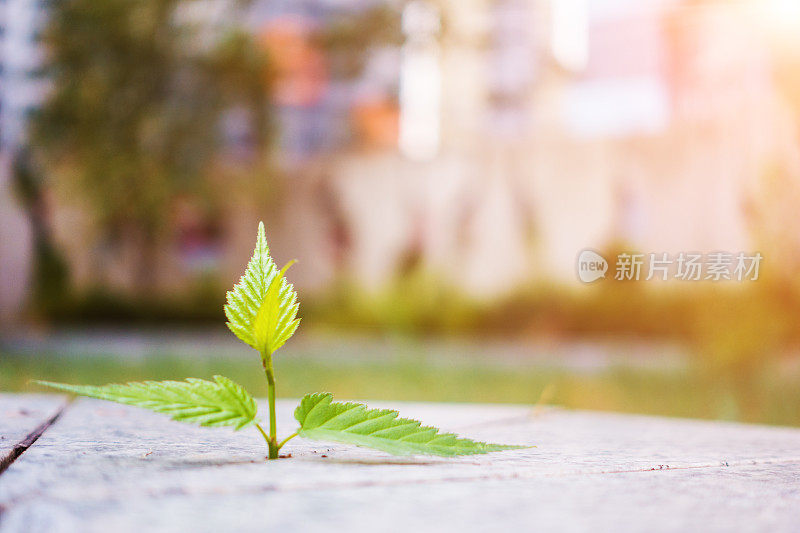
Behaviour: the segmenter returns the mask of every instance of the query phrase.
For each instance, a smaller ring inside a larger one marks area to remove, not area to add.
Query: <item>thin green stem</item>
[[[261,426],[260,424],[256,423],[255,426],[261,434],[269,446],[270,442],[270,438],[265,431]]]
[[[277,446],[278,450],[279,450],[290,440],[298,435],[297,431],[280,442]]]
[[[270,430],[268,443],[269,449],[269,459],[277,459],[279,447],[277,444],[277,426],[275,404],[275,380],[271,354],[264,351],[262,357],[268,388],[269,420],[269,426]]]

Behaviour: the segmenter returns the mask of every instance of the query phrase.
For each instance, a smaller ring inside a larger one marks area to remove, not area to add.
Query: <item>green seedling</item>
[[[293,437],[363,446],[398,455],[433,455],[446,457],[484,453],[521,448],[526,446],[493,444],[475,441],[423,425],[418,421],[399,417],[397,410],[371,409],[362,404],[335,402],[331,393],[306,394],[293,414],[300,427],[286,438],[278,439],[276,419],[276,383],[272,357],[294,334],[299,326],[297,293],[284,276],[292,261],[279,271],[269,254],[263,223],[259,223],[256,249],[244,274],[228,295],[224,309],[229,329],[242,341],[258,351],[267,382],[269,415],[268,430],[259,424],[256,401],[244,388],[223,376],[214,376],[214,381],[189,378],[184,381],[150,381],[98,386],[83,386],[37,381],[39,384],[80,395],[131,405],[170,415],[175,420],[211,427],[230,426],[236,431],[252,425],[267,442],[269,459],[278,458],[280,449]]]

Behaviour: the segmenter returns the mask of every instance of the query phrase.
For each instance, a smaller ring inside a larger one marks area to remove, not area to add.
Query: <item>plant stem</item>
[[[298,435],[297,431],[280,442],[277,446],[278,450],[279,450],[290,440]]]
[[[279,447],[277,443],[276,416],[275,405],[275,381],[271,353],[263,352],[262,358],[268,385],[269,421],[270,432],[268,441],[269,453],[269,459],[276,459],[278,456]]]
[[[269,437],[265,431],[261,426],[260,424],[256,423],[255,426],[261,434],[269,446],[270,441]]]

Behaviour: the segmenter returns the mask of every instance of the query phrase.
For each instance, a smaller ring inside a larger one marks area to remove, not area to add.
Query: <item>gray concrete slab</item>
[[[340,445],[294,440],[284,450],[293,457],[266,463],[264,443],[256,432],[200,428],[170,421],[161,415],[95,400],[76,401],[43,436],[0,476],[0,533],[24,531],[260,531],[271,529],[286,531],[436,531],[539,530],[582,531],[800,531],[800,430],[796,429],[549,409],[536,412],[521,406],[452,405],[392,403],[402,413],[479,440],[533,445],[537,448],[453,459],[392,457],[379,452]],[[280,433],[289,433],[295,426],[291,413],[297,402],[279,402]]]
[[[0,473],[4,470],[10,463],[36,436],[37,430],[41,429],[66,405],[66,397],[51,395],[20,395],[0,394]]]

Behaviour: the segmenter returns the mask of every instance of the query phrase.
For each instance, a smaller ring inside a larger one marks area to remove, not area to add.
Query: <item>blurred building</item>
[[[37,0],[3,0],[0,5],[0,321],[12,317],[24,303],[31,270],[31,233],[22,212],[15,199],[11,179],[12,158],[16,149],[24,140],[27,117],[43,99],[47,84],[41,74],[41,64],[43,52],[40,42],[40,36],[46,20],[46,10],[44,2]]]
[[[356,141],[321,164],[309,156],[307,183],[317,180],[333,199],[324,205],[337,211],[313,228],[336,228],[326,240],[347,247],[330,257],[344,258],[343,269],[369,287],[380,287],[407,266],[408,260],[477,295],[495,295],[536,279],[573,280],[575,255],[583,248],[611,249],[622,245],[635,250],[676,253],[685,250],[751,250],[758,246],[745,206],[771,165],[787,166],[797,175],[797,130],[773,81],[769,41],[758,17],[766,4],[757,2],[683,2],[676,0],[498,0],[458,0],[428,4],[412,1],[403,12],[404,43],[397,52],[397,144],[363,126],[363,117],[353,112]],[[314,263],[319,264],[321,247],[314,247]],[[293,205],[305,203],[301,195]]]
[[[42,100],[46,90],[46,81],[43,77],[41,69],[44,51],[40,41],[41,34],[46,22],[46,3],[39,0],[4,0],[0,5],[0,143],[4,149],[18,145],[24,136],[26,119]]]
[[[244,209],[221,215],[227,222],[208,238],[194,216],[187,216],[190,240],[204,243],[192,257],[217,269],[222,279],[234,279],[248,255],[257,218],[266,218],[272,247],[279,259],[299,258],[292,279],[307,289],[323,289],[343,277],[374,290],[417,268],[477,296],[492,297],[538,279],[571,283],[577,252],[586,247],[611,250],[621,246],[646,252],[755,250],[759,245],[747,207],[769,167],[780,166],[800,177],[797,128],[774,81],[768,28],[759,15],[770,2],[671,0],[420,0],[403,3],[397,19],[399,42],[377,39],[350,50],[359,67],[347,68],[353,58],[330,50],[321,37],[338,24],[386,4],[394,9],[401,4],[371,0],[255,0],[242,18],[273,57],[276,79],[272,98],[278,130],[277,159],[285,177],[280,207],[267,213]],[[66,249],[77,264],[85,253],[85,240],[72,239]],[[164,278],[174,281],[193,269],[180,265]],[[5,0],[5,5],[35,5],[32,0]],[[232,113],[228,129],[235,133],[240,122]],[[10,101],[26,91],[15,85]],[[164,250],[167,264],[176,250]]]

